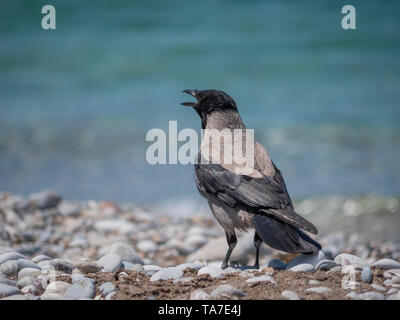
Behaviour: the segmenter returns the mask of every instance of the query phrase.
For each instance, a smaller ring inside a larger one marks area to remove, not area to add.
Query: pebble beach
[[[238,263],[224,270],[220,268],[227,246],[224,233],[211,215],[193,215],[189,217],[162,216],[139,207],[122,205],[107,201],[90,201],[74,202],[64,201],[60,195],[51,191],[44,190],[25,197],[9,193],[0,193],[0,300],[82,300],[177,299],[182,300],[249,299],[312,300],[318,299],[343,300],[400,300],[400,242],[370,240],[360,234],[337,232],[318,235],[317,240],[322,244],[322,250],[314,255],[295,255],[287,254],[262,246],[259,269],[252,268],[255,252],[252,232],[238,234],[238,244],[230,259]]]

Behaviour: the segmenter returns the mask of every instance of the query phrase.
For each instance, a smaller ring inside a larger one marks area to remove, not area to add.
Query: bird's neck
[[[213,129],[222,130],[227,128],[230,129],[245,129],[245,126],[238,112],[231,110],[227,110],[223,111],[215,111],[202,117],[202,129]]]

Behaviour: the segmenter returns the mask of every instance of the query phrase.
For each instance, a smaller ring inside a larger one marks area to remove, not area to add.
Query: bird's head
[[[222,112],[230,110],[237,112],[237,107],[234,101],[229,95],[222,91],[216,90],[205,90],[201,91],[194,89],[188,89],[182,91],[194,97],[198,101],[194,102],[184,102],[180,105],[186,106],[193,107],[197,112],[202,119],[203,119],[208,115],[214,112]]]

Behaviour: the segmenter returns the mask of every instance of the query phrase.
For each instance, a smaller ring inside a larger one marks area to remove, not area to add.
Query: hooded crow
[[[267,150],[258,142],[247,142],[253,144],[254,160],[250,171],[234,159],[231,163],[220,157],[226,151],[228,139],[210,145],[205,133],[195,165],[195,181],[200,194],[206,198],[213,214],[225,232],[228,245],[228,249],[222,264],[223,270],[227,267],[231,254],[237,243],[235,229],[244,230],[255,228],[254,241],[256,249],[256,257],[254,267],[259,269],[259,250],[262,242],[278,250],[291,253],[313,254],[321,249],[320,244],[307,235],[303,230],[317,234],[317,227],[295,212],[294,208],[281,173],[269,156]],[[208,139],[218,132],[224,131],[247,130],[239,114],[235,101],[227,94],[218,90],[206,90],[200,91],[195,89],[182,91],[196,98],[197,102],[185,102],[181,105],[193,107],[200,117],[203,130],[210,132]],[[246,153],[245,149],[247,138],[245,134],[240,138],[242,144],[242,156]],[[236,146],[234,142],[229,144]]]

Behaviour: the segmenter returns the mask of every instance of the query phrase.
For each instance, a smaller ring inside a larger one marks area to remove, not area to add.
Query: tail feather
[[[253,223],[257,233],[265,243],[271,247],[284,252],[310,254],[319,251],[321,248],[320,244],[303,232],[298,228],[268,216],[262,215],[255,215],[253,218]]]

